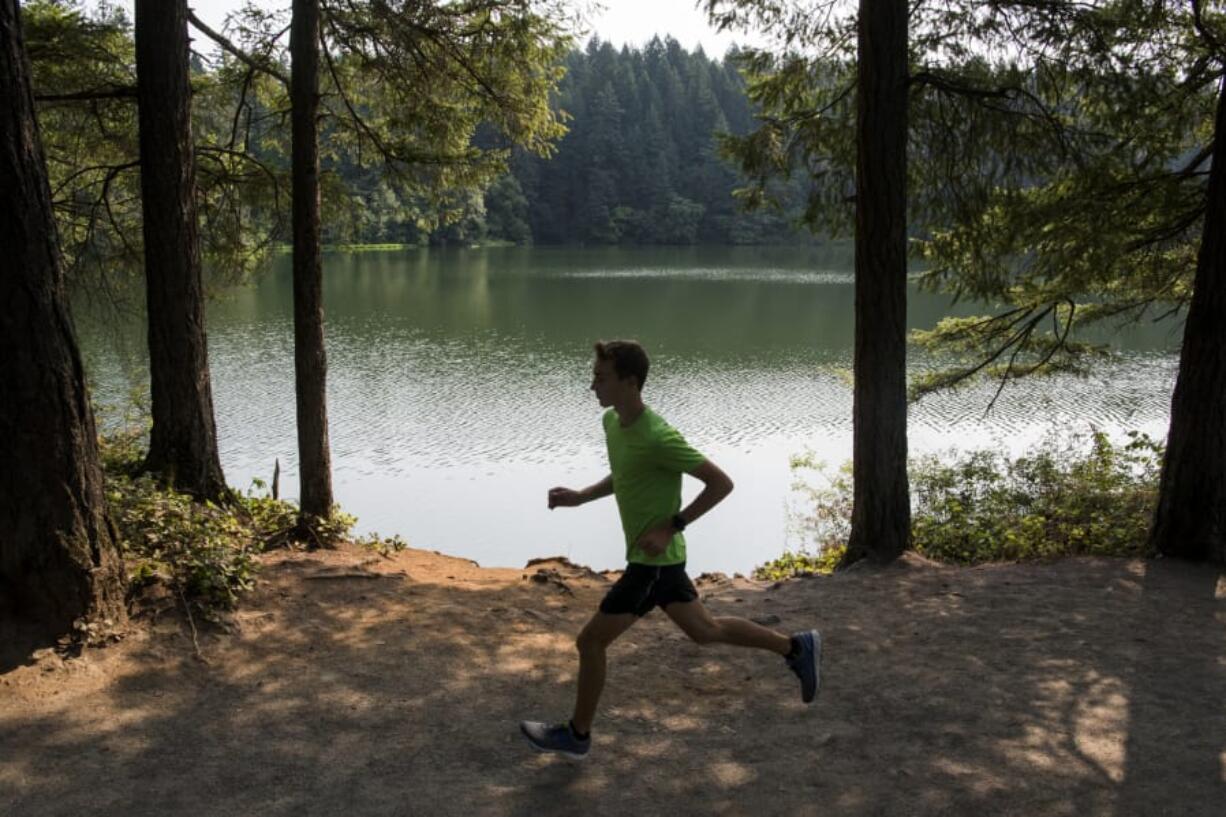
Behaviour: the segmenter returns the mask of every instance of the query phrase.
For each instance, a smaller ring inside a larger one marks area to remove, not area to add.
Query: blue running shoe
[[[555,752],[574,759],[583,759],[587,754],[591,745],[590,735],[586,740],[578,738],[567,723],[553,725],[534,721],[521,721],[520,726],[521,731],[536,750],[543,752]]]
[[[821,684],[822,639],[817,629],[793,634],[792,639],[796,654],[785,659],[788,666],[800,678],[803,703],[811,703],[816,696]]]

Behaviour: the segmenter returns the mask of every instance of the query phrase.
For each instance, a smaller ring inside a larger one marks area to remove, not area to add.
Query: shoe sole
[[[532,748],[539,753],[545,754],[558,755],[574,760],[582,761],[587,758],[587,753],[579,754],[559,749],[553,749],[541,746],[521,727],[521,732]]]

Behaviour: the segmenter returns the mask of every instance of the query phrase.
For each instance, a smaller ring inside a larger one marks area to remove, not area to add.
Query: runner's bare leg
[[[788,636],[743,618],[733,617],[713,617],[701,602],[696,600],[689,602],[674,602],[665,608],[666,613],[691,639],[700,644],[722,643],[745,647],[764,649],[785,656],[791,651],[791,640]]]
[[[635,623],[638,617],[630,613],[613,615],[596,612],[578,636],[576,644],[579,652],[580,662],[575,709],[572,721],[574,729],[583,734],[590,732],[591,726],[605,681],[606,671],[606,653],[608,646]]]

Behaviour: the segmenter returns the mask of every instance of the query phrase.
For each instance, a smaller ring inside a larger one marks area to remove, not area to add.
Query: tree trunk
[[[300,505],[304,523],[315,517],[328,517],[333,503],[326,403],[326,362],[323,322],[318,135],[320,7],[319,0],[294,0],[292,7],[291,43],[293,279],[297,415],[300,479]]]
[[[1172,401],[1171,418],[1154,523],[1151,532],[1151,545],[1165,555],[1226,564],[1226,99],[1226,82],[1220,89],[1215,126],[1215,138],[1202,239],[1190,308],[1185,326],[1180,363]]]
[[[0,192],[0,344],[0,516],[0,606],[7,606],[48,633],[65,633],[79,616],[110,621],[117,627],[124,619],[122,562],[107,511],[94,423],[74,331],[66,303],[61,256],[58,248],[43,151],[35,119],[29,68],[20,31],[17,0],[0,0]]]
[[[205,315],[195,197],[195,176],[191,121],[186,0],[137,0],[135,7],[135,41],[138,82],[139,136],[151,386],[152,431],[145,468],[171,485],[201,498],[221,499],[227,492],[218,452],[206,344]]]
[[[855,275],[854,436],[853,449],[854,501],[851,533],[845,564],[868,556],[879,563],[893,560],[907,548],[910,540],[910,510],[907,472],[905,339],[906,325],[906,153],[908,93],[907,44],[908,9],[905,0],[860,0],[859,21]]]

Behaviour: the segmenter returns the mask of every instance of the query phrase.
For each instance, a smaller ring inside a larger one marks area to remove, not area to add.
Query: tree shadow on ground
[[[55,647],[57,643],[56,637],[14,615],[11,611],[0,609],[0,676],[20,667],[31,666],[36,662],[35,655],[46,649]]]
[[[800,703],[794,680],[774,655],[690,644],[657,612],[614,645],[592,755],[584,764],[533,754],[516,731],[520,718],[563,718],[570,713],[575,671],[574,636],[604,590],[593,582],[570,597],[546,585],[491,580],[483,586],[392,579],[310,582],[292,564],[275,567],[239,618],[236,633],[202,640],[209,665],[197,662],[178,623],[153,626],[146,639],[125,645],[124,671],[85,695],[66,691],[58,703],[0,716],[0,813],[48,814],[696,814],[1215,815],[1226,813],[1221,761],[1226,742],[1226,602],[1204,592],[1218,577],[1207,568],[1158,562],[1081,561],[972,569],[908,568],[786,583],[777,588],[718,585],[707,588],[708,604],[718,614],[775,614],[782,630],[821,625],[828,648],[823,694],[812,708]]]
[[[1223,698],[1226,669],[1226,576],[1200,566],[1174,561],[1151,563],[1140,580],[1140,594],[1134,616],[1159,625],[1146,633],[1133,633],[1121,682],[1127,694],[1126,730],[1119,809],[1119,815],[1194,813],[1183,805],[1191,801],[1208,813],[1226,814],[1226,702]],[[1172,787],[1162,798],[1152,785],[1154,780],[1170,780]]]

